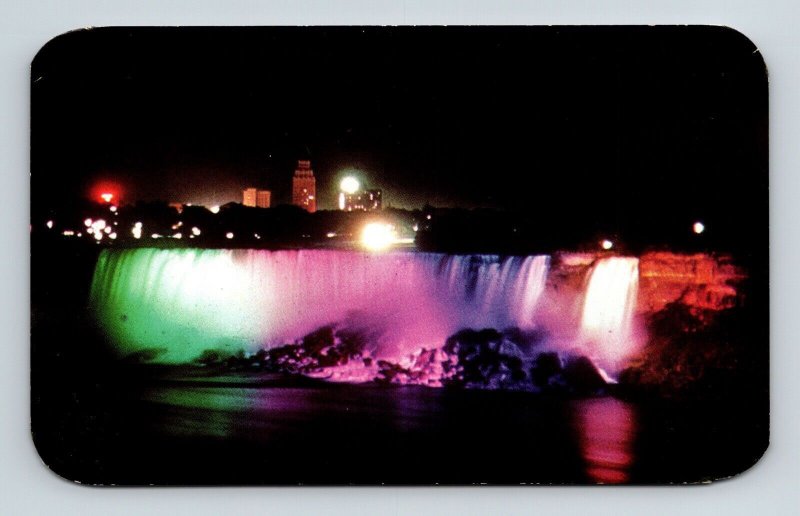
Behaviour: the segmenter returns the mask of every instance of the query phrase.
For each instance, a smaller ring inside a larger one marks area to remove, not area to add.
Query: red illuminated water
[[[633,450],[637,427],[634,410],[631,405],[615,398],[606,397],[574,401],[574,424],[579,436],[579,445],[585,464],[587,474],[592,481],[603,484],[627,483],[630,479],[630,469],[633,463]]]

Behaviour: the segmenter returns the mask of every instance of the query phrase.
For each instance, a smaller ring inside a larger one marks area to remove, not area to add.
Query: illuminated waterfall
[[[636,347],[633,319],[638,289],[639,271],[639,262],[637,258],[623,257],[612,257],[599,260],[592,269],[589,276],[583,307],[581,326],[582,338],[590,350],[594,353],[596,358],[605,359],[605,366],[613,368]]]
[[[148,249],[104,250],[99,257],[92,284],[91,304],[99,323],[120,355],[153,350],[158,362],[174,363],[189,362],[208,349],[249,352],[291,342],[327,324],[345,324],[365,329],[374,336],[373,355],[392,357],[442,346],[448,336],[463,328],[535,327],[535,311],[544,290],[549,263],[547,256],[509,257],[486,255],[465,256],[404,252],[380,254],[323,250],[277,251],[247,250]]]

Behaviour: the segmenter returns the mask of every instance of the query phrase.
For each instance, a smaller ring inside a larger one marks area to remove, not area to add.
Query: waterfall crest
[[[91,290],[91,304],[99,323],[121,356],[151,350],[157,362],[174,363],[194,361],[205,349],[251,352],[292,342],[324,325],[343,323],[366,328],[374,338],[372,353],[378,357],[393,357],[442,346],[448,336],[463,328],[504,327],[535,328],[536,310],[545,289],[550,259],[546,256],[502,257],[491,255],[450,255],[408,252],[379,254],[322,250],[274,251],[255,250],[145,249],[103,250],[98,261]]]

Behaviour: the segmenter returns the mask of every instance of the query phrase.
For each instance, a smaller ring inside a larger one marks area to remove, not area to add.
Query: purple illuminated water
[[[101,253],[92,287],[92,305],[116,349],[124,355],[150,349],[160,350],[155,360],[166,363],[189,363],[208,349],[249,353],[294,342],[327,324],[365,335],[369,356],[407,364],[414,361],[422,350],[440,349],[451,335],[465,328],[540,330],[549,335],[548,346],[559,351],[577,349],[603,363],[614,363],[631,349],[631,325],[638,281],[638,259],[610,257],[597,261],[578,290],[566,288],[558,277],[549,277],[550,256],[503,257],[492,255],[449,255],[407,252],[372,253],[317,250],[282,251],[171,249],[136,249]],[[364,378],[357,370],[348,372],[354,382]]]

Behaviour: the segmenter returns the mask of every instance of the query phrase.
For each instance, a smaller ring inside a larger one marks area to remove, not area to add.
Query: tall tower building
[[[299,206],[311,213],[316,212],[316,190],[315,185],[316,181],[309,160],[299,160],[294,175],[292,183],[292,204]]]

